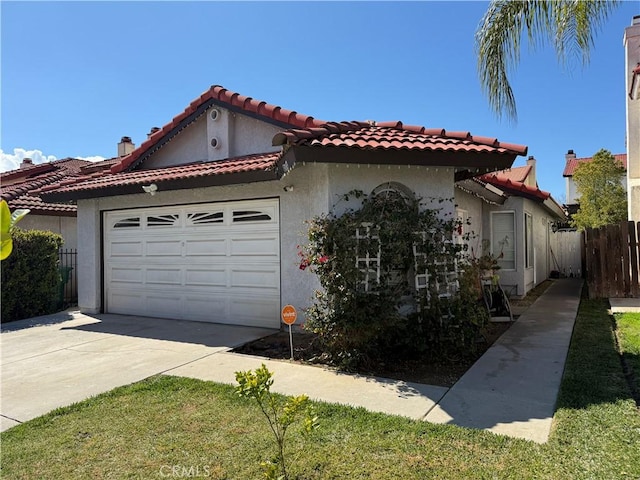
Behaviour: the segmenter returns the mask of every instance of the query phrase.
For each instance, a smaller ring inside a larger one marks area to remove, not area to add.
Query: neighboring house
[[[553,248],[554,225],[567,221],[562,208],[549,193],[538,189],[536,177],[536,161],[534,157],[529,157],[525,166],[495,172],[458,182],[455,198],[458,218],[468,222],[468,231],[473,237],[469,243],[470,254],[476,258],[487,252],[498,258],[500,282],[510,295],[522,296],[550,276],[552,271],[560,269]]]
[[[627,173],[628,219],[640,222],[640,15],[633,16],[632,25],[625,29],[624,38],[625,55],[626,113],[626,139],[628,162]]]
[[[77,234],[76,205],[44,202],[33,192],[45,186],[67,180],[79,174],[82,167],[92,163],[88,161],[70,158],[39,164],[33,164],[31,159],[25,158],[18,169],[0,174],[0,182],[2,186],[1,199],[6,200],[11,211],[18,209],[30,209],[30,213],[22,219],[19,225],[24,230],[45,230],[60,234],[64,240],[64,248],[77,249]]]
[[[569,150],[565,156],[565,167],[563,172],[563,176],[565,179],[565,187],[566,195],[565,206],[569,215],[572,215],[576,213],[579,207],[579,201],[576,183],[574,182],[573,177],[576,169],[581,163],[592,161],[592,157],[576,158],[576,155],[573,150]],[[618,162],[627,170],[627,154],[614,154],[615,161]],[[622,179],[623,185],[626,189],[626,182]]]
[[[394,187],[424,199],[433,199],[443,214],[454,214],[454,203],[437,201],[456,197],[456,181],[510,167],[517,155],[526,155],[527,147],[467,133],[404,125],[400,122],[325,122],[214,86],[107,171],[95,171],[68,184],[45,187],[40,195],[47,201],[77,202],[79,226],[79,307],[86,313],[106,312],[279,328],[281,307],[290,303],[300,311],[310,305],[318,279],[299,269],[298,245],[306,242],[306,220],[333,210],[343,211],[351,205],[339,198],[355,188],[369,193]],[[540,207],[535,199],[530,208]]]

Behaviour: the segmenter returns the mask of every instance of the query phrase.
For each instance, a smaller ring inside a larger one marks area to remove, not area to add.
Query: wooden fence
[[[640,298],[639,262],[640,258],[640,222],[623,221],[618,224],[609,225],[598,229],[586,229],[584,242],[585,248],[586,274],[590,298],[620,298],[631,297]]]

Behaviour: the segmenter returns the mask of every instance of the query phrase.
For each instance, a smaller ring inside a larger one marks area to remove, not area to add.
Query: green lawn
[[[640,415],[630,394],[615,347],[612,322],[604,302],[583,299],[570,350],[551,439],[544,445],[451,426],[436,425],[339,406],[316,403],[321,425],[308,439],[292,430],[289,454],[291,476],[300,479],[480,479],[484,478],[609,479],[640,478]],[[267,459],[275,451],[267,427],[255,404],[236,397],[233,387],[188,379],[160,376],[104,394],[76,405],[56,411],[2,433],[2,479],[181,478],[261,479],[260,461]]]
[[[636,396],[636,400],[640,402],[640,313],[626,313],[616,315],[616,322],[619,347],[629,370],[629,380],[633,383]]]

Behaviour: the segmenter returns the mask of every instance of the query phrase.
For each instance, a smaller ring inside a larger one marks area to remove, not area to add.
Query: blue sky
[[[526,145],[538,161],[538,184],[562,202],[565,198],[562,174],[566,150],[573,149],[579,157],[590,156],[602,147],[617,153],[625,152],[625,108],[623,31],[640,11],[637,2],[623,2],[598,35],[588,67],[561,68],[551,47],[524,48],[520,65],[511,77],[518,104],[518,124],[495,118],[478,84],[473,34],[487,6],[487,2],[241,2],[2,2],[1,7],[1,171],[14,168],[25,155],[39,162],[66,157],[114,157],[119,138],[129,135],[138,146],[152,127],[166,124],[212,84],[219,84],[231,90],[324,120],[400,120],[407,124],[466,131]],[[521,156],[514,165],[525,164]]]

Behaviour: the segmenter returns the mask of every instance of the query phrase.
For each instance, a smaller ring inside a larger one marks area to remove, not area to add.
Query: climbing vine
[[[322,288],[316,291],[313,303],[306,311],[306,328],[318,334],[327,355],[339,366],[359,368],[392,355],[441,356],[473,351],[480,328],[486,324],[487,316],[478,300],[479,296],[476,273],[467,259],[465,243],[453,241],[455,235],[462,230],[460,222],[440,209],[424,208],[420,201],[392,189],[376,195],[366,195],[360,191],[352,191],[342,198],[347,201],[355,197],[361,201],[361,207],[338,215],[331,213],[313,218],[308,223],[308,244],[299,248],[300,268],[310,270],[318,276]],[[442,203],[452,200],[438,200]]]

